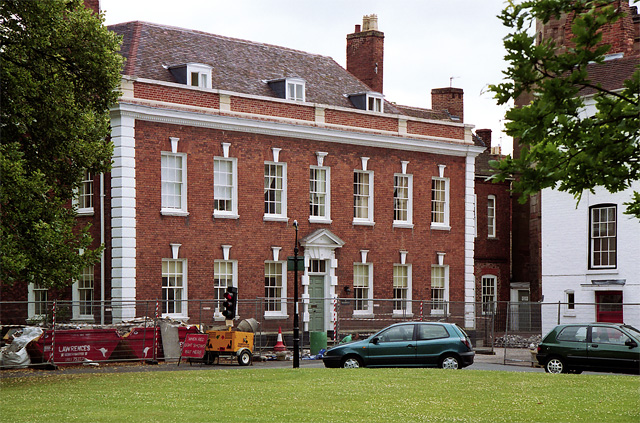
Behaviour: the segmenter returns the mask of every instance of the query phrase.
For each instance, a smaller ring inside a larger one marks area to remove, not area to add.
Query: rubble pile
[[[494,347],[507,348],[529,348],[532,344],[536,346],[542,341],[542,335],[533,335],[528,337],[524,337],[519,335],[504,335],[506,336],[497,337],[495,340]]]

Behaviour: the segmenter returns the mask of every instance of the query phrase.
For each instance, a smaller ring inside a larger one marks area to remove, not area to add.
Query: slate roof
[[[124,74],[137,77],[169,82],[177,82],[168,67],[189,63],[200,63],[212,66],[211,87],[217,89],[260,96],[277,98],[266,81],[298,76],[306,81],[305,89],[307,102],[350,108],[355,108],[345,95],[372,91],[367,86],[329,57],[277,46],[226,37],[198,31],[139,21],[110,25],[109,29],[124,37],[121,52],[126,59]],[[389,113],[443,120],[451,120],[446,113],[422,109],[408,108],[385,101],[384,113]]]
[[[624,81],[630,79],[637,66],[640,64],[640,57],[636,56],[610,60],[600,64],[588,64],[587,71],[593,83],[600,84],[605,90],[614,90],[622,88]],[[587,95],[595,93],[595,89],[587,88],[580,91],[580,95]]]

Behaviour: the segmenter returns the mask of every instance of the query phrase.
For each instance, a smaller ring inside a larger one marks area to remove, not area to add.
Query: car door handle
[[[407,348],[415,348],[415,346],[416,345],[411,344],[407,345]]]
[[[591,347],[596,348],[598,348],[598,344],[592,344]]]

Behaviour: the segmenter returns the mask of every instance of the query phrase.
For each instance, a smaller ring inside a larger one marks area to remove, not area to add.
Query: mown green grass
[[[495,372],[470,370],[452,371],[429,369],[212,369],[199,371],[64,375],[51,374],[44,377],[5,378],[0,381],[1,422],[58,422],[67,421],[90,422],[292,422],[590,422],[640,422],[640,378],[635,376],[604,375],[551,375],[540,373]]]

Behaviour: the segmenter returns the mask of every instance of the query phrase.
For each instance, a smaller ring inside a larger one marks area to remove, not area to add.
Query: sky
[[[502,133],[503,118],[508,106],[498,106],[487,85],[503,82],[502,70],[506,68],[502,40],[508,31],[496,17],[505,5],[503,0],[215,0],[100,0],[101,10],[105,13],[106,25],[138,20],[197,30],[229,37],[276,45],[331,57],[342,66],[346,68],[346,35],[354,32],[355,24],[362,24],[363,15],[377,14],[378,18],[378,29],[385,34],[384,57],[384,99],[398,104],[431,109],[431,89],[452,86],[464,89],[464,121],[478,129],[490,128],[493,132],[492,145],[501,145],[503,153],[511,153],[513,140]]]

